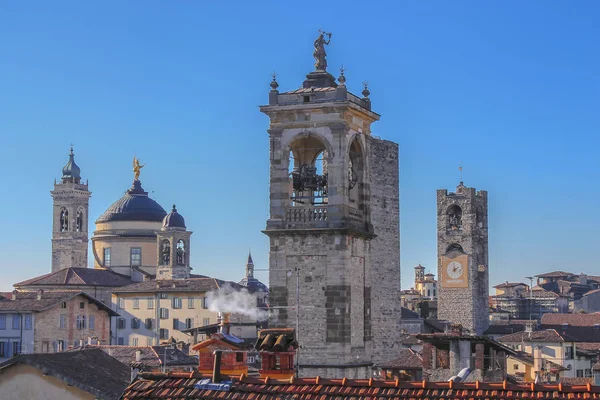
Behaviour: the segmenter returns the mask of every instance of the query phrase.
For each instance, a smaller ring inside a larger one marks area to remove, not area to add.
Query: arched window
[[[462,209],[456,204],[449,207],[447,211],[447,226],[449,230],[458,230],[462,229]]]
[[[348,191],[350,203],[354,205],[356,208],[363,209],[362,198],[363,184],[364,158],[362,148],[358,139],[355,138],[349,148],[348,169]]]
[[[327,204],[327,188],[328,174],[327,170],[328,156],[327,148],[317,136],[307,134],[299,137],[290,145],[289,164],[288,170],[291,178],[290,181],[291,185],[290,196],[292,201],[292,205],[306,205]]]
[[[65,232],[69,230],[69,220],[68,209],[64,207],[61,209],[60,216],[60,230],[61,232]]]
[[[176,258],[177,265],[185,265],[186,263],[186,246],[184,240],[180,239],[177,243],[176,249],[176,253],[177,259]]]
[[[166,239],[164,239],[161,244],[161,257],[162,265],[168,265],[170,262],[170,241]]]
[[[78,232],[82,232],[83,230],[83,211],[81,208],[77,210],[76,219],[76,231]]]
[[[447,249],[446,248],[446,253],[449,253],[453,251],[458,251],[462,253],[464,253],[464,251],[462,247],[458,244],[456,243],[452,243],[454,244],[449,245]]]

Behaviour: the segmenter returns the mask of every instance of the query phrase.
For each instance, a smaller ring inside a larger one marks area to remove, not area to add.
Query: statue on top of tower
[[[315,49],[313,53],[313,57],[315,58],[315,66],[316,70],[320,70],[325,71],[327,67],[326,55],[325,46],[329,44],[331,39],[332,34],[321,30],[319,30],[319,37],[315,40],[314,45]],[[328,36],[327,40],[324,39],[324,35]]]
[[[134,180],[139,180],[139,177],[141,169],[146,165],[144,164],[140,165],[139,159],[136,159],[138,158],[134,156],[133,160],[133,164]]]

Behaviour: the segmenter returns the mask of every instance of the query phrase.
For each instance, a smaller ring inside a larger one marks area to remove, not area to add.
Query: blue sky
[[[193,233],[191,246],[194,271],[236,281],[243,276],[246,253],[251,247],[257,268],[268,267],[268,239],[261,233],[268,215],[268,118],[258,111],[258,105],[267,104],[271,71],[276,70],[281,91],[297,88],[312,69],[312,44],[319,28],[334,32],[328,55],[329,69],[335,76],[343,63],[349,88],[358,94],[362,80],[369,81],[373,109],[383,116],[373,127],[373,134],[400,143],[402,287],[410,288],[414,265],[421,263],[436,273],[435,189],[455,187],[459,180],[458,165],[464,163],[464,184],[489,191],[490,283],[522,280],[524,276],[557,269],[600,275],[597,251],[598,232],[600,96],[600,4],[594,1],[560,2],[537,1],[317,2],[127,1],[0,2],[0,157],[4,170],[0,206],[4,211],[0,232],[3,260],[0,290],[11,290],[12,283],[51,271],[51,187],[66,162],[70,142],[74,142],[77,161],[93,192],[90,211],[92,222],[131,185],[131,159],[135,153],[146,165],[141,176],[143,186],[166,210],[175,202]],[[265,271],[258,276],[267,282]]]

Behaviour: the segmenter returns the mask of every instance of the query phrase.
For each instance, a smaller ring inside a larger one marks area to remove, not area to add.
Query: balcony
[[[285,229],[303,229],[336,228],[344,228],[357,229],[361,231],[367,231],[364,211],[348,207],[346,209],[345,218],[342,219],[336,218],[334,222],[330,217],[327,205],[312,205],[310,206],[293,206],[286,209],[284,225]]]

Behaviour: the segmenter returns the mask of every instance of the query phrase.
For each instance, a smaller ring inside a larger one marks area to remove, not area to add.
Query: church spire
[[[74,161],[74,156],[73,147],[71,144],[69,156],[69,160],[62,170],[62,182],[64,183],[69,182],[80,183],[81,176],[80,175],[81,170]]]
[[[254,278],[254,264],[252,258],[251,253],[249,250],[248,258],[246,266],[246,277],[247,279]]]

